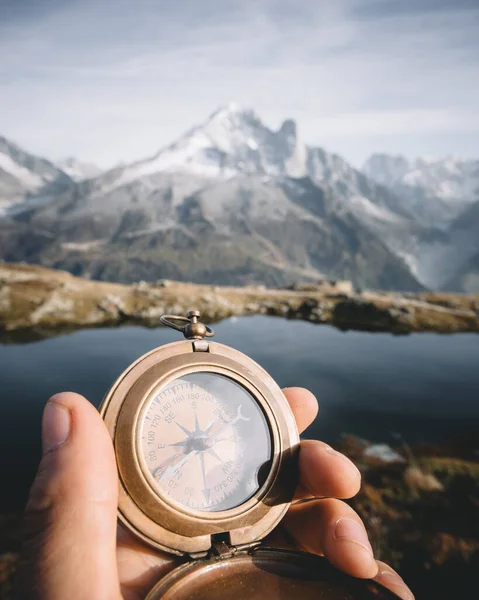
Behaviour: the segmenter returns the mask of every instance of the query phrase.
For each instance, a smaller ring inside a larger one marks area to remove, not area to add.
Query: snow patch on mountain
[[[80,181],[96,177],[102,173],[102,169],[93,164],[80,161],[73,157],[69,157],[57,162],[57,167],[65,173],[75,181]]]
[[[6,217],[11,218],[22,213],[29,210],[33,210],[49,204],[53,200],[52,196],[32,196],[34,197],[21,198],[11,201],[2,202],[0,198],[0,217]]]
[[[400,220],[398,216],[394,214],[389,210],[383,207],[373,204],[370,200],[363,196],[354,195],[349,198],[349,201],[353,209],[359,209],[359,211],[362,215],[366,215],[373,219],[386,222],[397,222]]]
[[[0,153],[0,169],[12,176],[27,190],[35,190],[41,187],[44,183],[44,178],[43,178],[17,163],[9,155],[4,153]]]
[[[378,183],[399,190],[404,186],[411,188],[417,188],[430,197],[441,199],[451,203],[472,202],[478,198],[479,192],[479,160],[466,160],[456,157],[439,158],[435,157],[424,157],[409,161],[401,156],[392,156],[385,154],[373,154],[364,165],[363,170],[366,175]]]

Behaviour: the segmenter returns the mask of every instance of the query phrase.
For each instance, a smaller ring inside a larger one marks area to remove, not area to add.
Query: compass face
[[[228,510],[243,504],[261,488],[269,473],[273,454],[271,433],[263,411],[253,396],[243,387],[227,377],[212,373],[200,372],[186,375],[167,384],[152,399],[143,415],[139,430],[139,446],[143,459],[142,466],[157,493],[183,506],[186,510],[214,512]]]

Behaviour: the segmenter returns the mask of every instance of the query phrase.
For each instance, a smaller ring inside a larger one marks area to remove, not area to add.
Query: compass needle
[[[223,464],[224,464],[225,461],[217,454],[213,448],[209,448],[211,449],[208,449],[208,453],[209,453],[215,458]]]
[[[184,447],[187,445],[188,441],[187,439],[185,440],[170,444],[168,444],[168,447]]]
[[[193,450],[177,462],[170,462],[164,472],[160,476],[160,480],[165,479],[173,475],[198,451]]]
[[[233,426],[236,422],[241,421],[248,421],[251,419],[242,415],[241,416],[241,411],[242,405],[240,404],[237,408],[237,413],[235,417],[229,421],[227,422],[214,433],[212,437],[214,438],[224,431],[227,427]]]
[[[218,424],[222,421],[222,419],[218,417],[215,417],[209,424],[206,428],[205,430],[205,434],[209,434],[209,433],[214,426]]]
[[[200,428],[199,423],[197,410],[194,410],[195,424],[195,431],[196,433],[200,431]]]
[[[176,425],[187,435],[190,436],[193,432],[190,431],[185,427],[176,421],[175,420]]]
[[[209,503],[210,497],[210,492],[211,490],[207,488],[206,479],[205,465],[204,458],[204,453],[200,452],[198,455],[200,463],[202,482],[203,487],[202,492],[203,495],[206,502],[207,503]]]

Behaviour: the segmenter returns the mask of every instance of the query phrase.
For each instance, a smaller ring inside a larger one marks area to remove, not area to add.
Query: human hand
[[[111,438],[98,412],[85,398],[73,393],[62,393],[51,398],[44,411],[42,431],[43,455],[25,512],[26,536],[16,580],[15,600],[142,600],[156,582],[180,563],[180,559],[149,548],[117,525],[117,471]],[[281,523],[268,537],[269,542],[325,555],[331,563],[348,574],[362,578],[373,578],[405,600],[413,600],[413,596],[400,577],[390,567],[374,559],[365,528],[357,513],[340,499],[354,496],[360,488],[360,473],[350,460],[320,441],[302,441],[299,463],[300,475],[295,500]],[[303,431],[314,419],[317,413],[317,401],[311,393],[301,388],[289,388],[284,391],[295,416],[299,431]]]

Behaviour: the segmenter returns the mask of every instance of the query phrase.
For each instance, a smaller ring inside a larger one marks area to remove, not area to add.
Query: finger
[[[323,442],[310,440],[301,441],[299,457],[299,463],[300,481],[295,498],[300,499],[311,497],[321,497],[350,498],[358,493],[361,483],[361,474],[355,465],[344,455],[336,451]]]
[[[117,535],[117,559],[119,576],[123,600],[141,600],[145,598],[148,592],[153,586],[158,581],[167,573],[177,566],[182,561],[178,557],[158,551],[144,544],[119,525]]]
[[[313,422],[317,415],[319,410],[317,398],[309,391],[303,388],[292,387],[283,389],[283,392],[286,397],[295,417],[299,433],[301,433]]]
[[[355,577],[364,578],[372,578],[377,575],[378,569],[365,528],[360,518],[354,510],[342,501],[334,499],[325,499],[292,505],[283,522],[289,534],[294,537],[299,546],[309,552],[325,555],[334,566]]]
[[[389,565],[381,561],[377,561],[377,563],[379,570],[374,580],[393,592],[403,600],[414,600],[414,595],[397,572],[392,569]]]
[[[99,414],[87,400],[75,393],[62,393],[51,398],[44,411],[42,426],[43,455],[37,475],[31,490],[25,517],[26,537],[22,553],[22,561],[17,582],[17,598],[40,600],[81,600],[103,598],[120,599],[116,561],[117,477],[114,453],[110,437]]]

